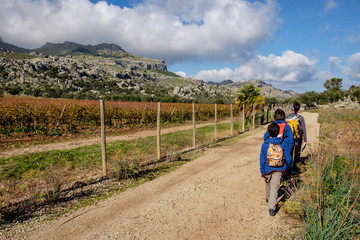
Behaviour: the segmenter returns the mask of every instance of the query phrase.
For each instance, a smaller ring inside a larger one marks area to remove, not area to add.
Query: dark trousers
[[[293,148],[292,149],[291,154],[293,157],[293,161],[292,166],[293,164],[293,170],[296,171],[298,170],[297,164],[300,163],[301,148],[302,144],[302,138],[297,138],[299,139],[295,139],[295,143]]]

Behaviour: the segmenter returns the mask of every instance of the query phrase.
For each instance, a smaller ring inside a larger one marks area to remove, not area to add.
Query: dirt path
[[[268,239],[272,239],[284,226],[281,211],[274,217],[270,217],[264,195],[264,184],[260,177],[258,160],[260,148],[265,128],[263,128],[250,132],[249,136],[227,146],[212,148],[200,157],[186,164],[175,171],[122,193],[96,205],[85,208],[56,220],[46,222],[36,229],[22,235],[23,239],[124,239]],[[311,113],[303,113],[307,125],[309,148],[317,143],[319,128],[317,121],[317,114]]]

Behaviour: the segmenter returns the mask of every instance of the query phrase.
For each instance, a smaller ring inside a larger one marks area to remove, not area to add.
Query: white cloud
[[[184,78],[187,78],[187,74],[186,73],[182,71],[179,71],[174,73]]]
[[[322,71],[318,72],[315,76],[315,78],[321,81],[325,81],[324,82],[327,80],[331,80],[330,79],[335,77],[335,75],[328,71]]]
[[[346,58],[335,57],[331,57],[329,58],[330,64],[332,67],[337,68],[346,76],[351,80],[360,81],[360,52],[358,52]],[[346,61],[345,65],[344,66],[343,61]]]
[[[275,1],[258,2],[241,0],[195,0],[191,1],[175,0],[147,0],[134,6],[134,8],[121,8],[114,5],[110,5],[103,1],[94,4],[87,0],[0,0],[0,33],[4,41],[25,47],[34,48],[39,47],[46,42],[54,42],[73,41],[84,44],[95,44],[103,42],[116,43],[129,52],[144,56],[166,60],[169,64],[191,58],[201,58],[205,57],[216,59],[243,58],[261,43],[269,39],[280,24],[278,14],[279,10]]]
[[[197,79],[206,80],[204,81],[220,82],[224,80],[231,79],[234,73],[230,68],[223,68],[225,69],[215,70],[203,70],[198,73],[195,77]]]
[[[334,0],[328,0],[325,2],[325,6],[324,11],[327,12],[338,7],[339,5],[339,3]]]
[[[227,68],[219,70],[205,70],[198,73],[195,78],[202,79],[206,81],[212,81],[219,82],[226,79],[230,79],[234,81],[239,81],[246,80],[253,78],[272,83],[276,85],[287,85],[298,84],[304,82],[313,81],[317,69],[316,64],[317,60],[310,59],[304,55],[289,50],[282,52],[282,56],[278,56],[271,54],[267,56],[258,55],[247,63],[233,70]]]

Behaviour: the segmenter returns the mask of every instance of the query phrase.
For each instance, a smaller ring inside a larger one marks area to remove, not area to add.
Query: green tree
[[[327,80],[324,84],[324,86],[327,90],[328,91],[334,90],[335,91],[341,91],[342,83],[342,79],[340,78],[331,78],[331,80]]]
[[[241,108],[245,105],[245,109],[244,109],[246,116],[250,115],[252,111],[253,105],[254,104],[257,106],[262,106],[265,102],[265,98],[261,95],[260,94],[260,88],[253,86],[255,85],[249,84],[244,84],[237,92],[235,102],[236,105]]]
[[[275,105],[280,103],[280,102],[277,98],[273,97],[266,97],[265,100],[265,104],[269,106],[273,105],[273,104]]]
[[[324,93],[325,96],[328,102],[332,103],[337,101],[343,98],[343,93],[341,89],[342,85],[342,79],[340,78],[332,78],[331,80],[327,80],[324,84],[324,86],[327,90]]]
[[[315,103],[319,105],[320,97],[319,93],[318,93],[314,91],[309,91],[302,94],[298,97],[298,101],[301,103],[306,104],[304,105],[309,106]]]
[[[353,85],[349,88],[348,92],[348,96],[349,95],[352,101],[356,101],[360,102],[360,84],[359,86],[355,86]]]

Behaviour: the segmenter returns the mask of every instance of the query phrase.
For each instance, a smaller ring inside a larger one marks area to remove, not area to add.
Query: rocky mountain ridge
[[[210,82],[208,83],[213,84],[218,86],[222,86],[230,89],[234,92],[235,92],[245,84],[252,84],[257,87],[261,88],[261,94],[265,97],[273,97],[281,99],[292,98],[296,98],[299,94],[292,90],[286,90],[284,91],[280,89],[273,87],[272,85],[260,80],[256,79],[251,79],[243,81],[235,82],[231,81],[233,80],[228,79],[223,81],[219,83]]]
[[[2,91],[6,93],[48,97],[96,99],[100,97],[113,100],[150,101],[169,101],[192,102],[219,102],[230,103],[234,102],[236,91],[243,84],[249,82],[254,83],[264,90],[264,94],[282,99],[291,97],[295,95],[274,88],[270,85],[258,80],[251,80],[235,83],[230,80],[222,84],[212,84],[190,78],[183,78],[173,73],[167,71],[167,66],[165,62],[160,60],[139,57],[127,52],[116,44],[83,45],[71,42],[57,43],[47,43],[41,47],[33,50],[19,48],[10,44],[0,42],[0,47],[6,47],[0,51],[0,80]]]

